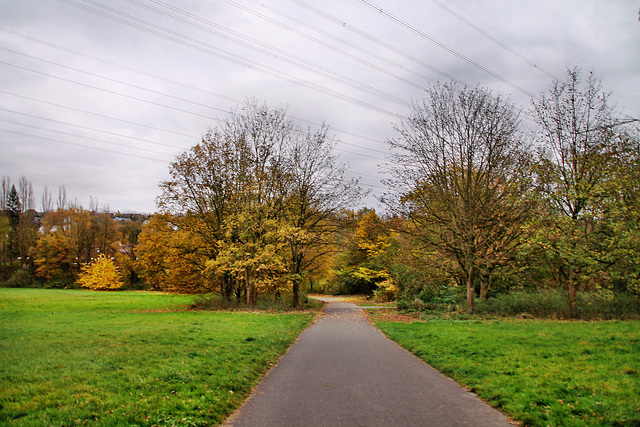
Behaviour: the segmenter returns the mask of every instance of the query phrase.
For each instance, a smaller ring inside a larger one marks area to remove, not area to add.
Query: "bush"
[[[529,292],[522,291],[499,295],[486,301],[478,301],[476,308],[476,314],[515,316],[531,316],[539,318],[562,319],[570,319],[569,300],[567,292],[563,290],[552,289]],[[635,319],[640,317],[640,299],[635,295],[628,293],[614,294],[610,292],[602,291],[598,293],[578,293],[577,301],[578,313],[579,318],[586,320]]]
[[[245,310],[248,308],[243,299],[226,299],[218,294],[200,294],[195,296],[194,301],[190,308],[197,310],[218,311],[224,311]],[[258,298],[256,305],[252,310],[279,312],[291,311],[292,294],[286,293],[275,299],[264,296]],[[307,308],[313,307],[316,303],[310,301],[306,294],[300,294],[299,297],[300,308]]]
[[[16,288],[28,287],[32,286],[34,281],[32,275],[27,271],[22,269],[18,269],[11,274],[10,278],[3,284],[7,287]]]
[[[459,311],[459,306],[463,305],[464,296],[460,287],[448,285],[441,285],[437,286],[432,286],[425,288],[416,295],[409,294],[405,294],[398,303],[398,310],[410,310],[422,311],[426,310],[452,312]]]

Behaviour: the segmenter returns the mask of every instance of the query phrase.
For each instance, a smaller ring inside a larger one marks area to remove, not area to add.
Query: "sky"
[[[576,66],[599,75],[621,117],[640,117],[640,0],[545,0],[509,2],[493,0],[39,0],[0,0],[0,174],[16,184],[23,175],[33,184],[36,209],[42,209],[41,196],[46,185],[55,200],[60,185],[66,189],[67,199],[88,207],[92,198],[103,210],[154,213],[160,182],[168,179],[171,160],[200,141],[201,135],[249,99],[287,110],[289,117],[305,128],[315,129],[323,122],[329,124],[339,158],[370,192],[361,205],[375,208],[386,187],[383,182],[389,139],[397,136],[393,128],[422,97],[427,86],[454,80],[462,84],[487,87],[521,107],[528,125],[530,100],[548,89],[555,79],[564,80],[566,68]]]

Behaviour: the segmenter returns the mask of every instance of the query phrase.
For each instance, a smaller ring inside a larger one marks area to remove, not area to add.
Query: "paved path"
[[[509,419],[387,338],[369,323],[354,304],[330,301],[318,321],[302,333],[296,342],[257,388],[254,393],[225,424],[233,427],[346,426],[510,426]]]

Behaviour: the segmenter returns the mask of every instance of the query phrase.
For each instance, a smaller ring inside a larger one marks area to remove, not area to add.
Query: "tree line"
[[[135,239],[124,237],[123,232],[94,212],[75,207],[48,212],[29,249],[18,239],[20,218],[27,213],[15,207],[15,199],[29,200],[29,186],[23,184],[4,208],[3,269],[19,256],[30,254],[34,277],[51,280],[64,269],[67,281],[77,280],[81,265],[108,251],[129,283],[140,281],[150,288],[192,293],[216,293],[227,300],[242,300],[252,307],[260,295],[277,298],[290,293],[293,307],[298,305],[301,289],[366,293],[423,306],[431,301],[464,303],[468,313],[475,312],[476,302],[522,290],[561,290],[566,293],[570,316],[577,317],[580,292],[609,298],[619,293],[640,296],[639,220],[640,160],[638,120],[618,115],[596,75],[572,68],[525,109],[483,87],[466,87],[454,83],[432,84],[408,115],[395,124],[397,137],[389,141],[391,152],[386,162],[388,191],[380,200],[387,210],[382,218],[371,209],[354,210],[365,193],[355,179],[346,178],[347,165],[338,162],[326,124],[315,130],[301,128],[288,118],[285,110],[250,101],[204,135],[200,143],[176,158],[170,165],[170,178],[160,184],[157,213],[138,229]],[[79,266],[55,267],[67,256]],[[123,242],[131,247],[128,257],[124,257]],[[31,266],[23,264],[18,270],[27,272]],[[74,223],[85,224],[72,232]],[[525,126],[525,117],[536,124]]]
[[[55,210],[51,193],[46,187],[43,193],[41,210],[36,212],[32,185],[25,176],[21,176],[17,188],[6,175],[2,180],[2,187],[0,191],[0,273],[0,282],[8,286],[25,286],[42,285],[65,288],[74,286],[84,266],[103,255],[117,264],[121,275],[130,286],[138,281],[133,250],[142,226],[143,216],[121,222],[114,220],[115,215],[109,212],[107,207],[101,211],[97,199],[92,198],[88,210],[75,201],[68,203],[65,186],[59,186]]]

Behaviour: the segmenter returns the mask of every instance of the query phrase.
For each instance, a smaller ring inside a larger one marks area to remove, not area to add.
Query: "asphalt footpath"
[[[237,427],[344,426],[512,426],[508,418],[386,337],[368,322],[358,307],[353,304],[335,301],[328,303],[318,320],[301,334],[297,341],[266,376],[243,406],[230,417],[224,425]]]

